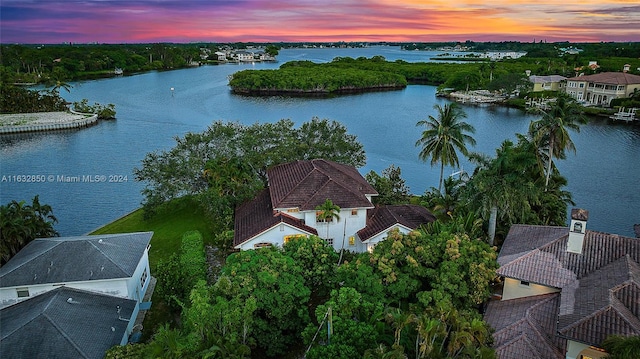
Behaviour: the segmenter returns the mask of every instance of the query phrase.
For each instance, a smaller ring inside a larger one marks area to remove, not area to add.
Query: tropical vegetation
[[[430,160],[432,166],[437,163],[440,163],[440,176],[438,190],[442,189],[444,165],[459,167],[458,151],[462,154],[466,156],[469,152],[466,144],[475,145],[475,139],[468,133],[475,133],[475,127],[461,120],[467,115],[456,103],[450,103],[443,106],[437,104],[433,106],[437,113],[437,117],[430,115],[428,120],[422,120],[417,123],[417,126],[425,127],[421,134],[420,139],[416,142],[416,146],[421,146],[421,150],[419,153],[419,158],[424,161]]]
[[[235,206],[253,197],[266,186],[266,171],[268,167],[297,160],[323,158],[359,167],[364,165],[366,157],[363,148],[354,135],[349,134],[342,124],[324,119],[314,118],[296,128],[292,121],[283,119],[274,123],[258,123],[248,126],[237,123],[215,122],[202,133],[189,133],[181,138],[176,138],[176,146],[168,151],[151,152],[143,159],[141,167],[134,169],[135,178],[146,183],[143,191],[145,209],[149,215],[160,205],[176,198],[191,196],[199,200],[202,206],[221,224],[220,231],[232,229],[232,217]]]
[[[13,200],[7,204],[0,206],[0,266],[4,264],[16,254],[31,241],[37,238],[44,238],[58,236],[58,233],[53,226],[59,220],[54,216],[52,206],[45,204],[41,204],[37,194],[28,205],[25,201],[19,201]]]

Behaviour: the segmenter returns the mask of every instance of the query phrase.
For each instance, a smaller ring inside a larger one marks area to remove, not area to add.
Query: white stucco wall
[[[284,243],[285,236],[298,235],[311,235],[311,234],[289,225],[285,223],[281,223],[263,232],[259,235],[235,247],[236,249],[245,250],[250,250],[255,249],[254,245],[261,243],[267,243],[282,247]]]
[[[366,218],[367,208],[356,208],[352,209],[341,209],[339,215],[340,219],[328,223],[328,237],[327,234],[327,223],[323,222],[317,222],[316,211],[304,211],[304,217],[306,225],[313,227],[317,230],[318,236],[324,239],[329,238],[333,238],[333,246],[336,251],[341,250],[344,241],[344,248],[349,250],[358,251],[357,238],[357,232],[366,226]],[[353,247],[349,245],[350,237],[354,237],[355,242]],[[356,214],[351,214],[353,209]]]
[[[145,249],[142,257],[135,271],[133,276],[127,280],[127,298],[135,300],[141,303],[148,287],[151,276],[149,265],[148,254],[148,249]],[[143,288],[141,285],[141,277],[146,269],[147,278]]]
[[[411,232],[410,228],[403,226],[399,224],[396,224],[374,236],[362,244],[364,247],[362,251],[373,251],[373,248],[380,242],[387,238],[388,232],[392,230],[397,229],[403,234],[407,234]]]
[[[529,283],[529,285],[522,284],[520,280],[509,278],[505,278],[503,290],[502,300],[506,300],[531,296],[560,292],[560,289],[541,285],[533,283]]]
[[[42,284],[34,285],[19,286],[0,288],[0,307],[4,307],[49,291],[63,285],[68,287],[107,294],[108,295],[132,299],[136,298],[129,298],[128,282],[131,278],[120,278],[116,279],[71,282]],[[18,298],[17,289],[28,288],[30,297]]]
[[[585,344],[569,340],[568,339],[567,346],[566,359],[578,359],[584,356],[594,359],[600,359],[605,358],[607,354],[603,351],[597,349]]]

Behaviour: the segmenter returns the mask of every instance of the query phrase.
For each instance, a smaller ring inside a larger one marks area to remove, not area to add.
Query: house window
[[[284,243],[288,243],[290,241],[294,239],[302,238],[306,238],[307,236],[303,234],[295,234],[291,235],[287,235],[283,237],[283,241]]]
[[[29,289],[27,288],[17,288],[16,290],[18,299],[19,298],[23,298],[28,297],[30,296]]]
[[[528,281],[520,281],[520,285],[527,286],[531,285],[530,284]]]
[[[350,236],[349,239],[349,244],[350,246],[354,246],[355,244],[355,238],[354,236]]]
[[[143,272],[140,280],[141,284],[141,288],[144,288],[144,286],[147,280],[148,275],[146,267]]]
[[[291,209],[287,209],[287,212],[290,213],[297,213],[299,212],[299,208],[293,208]]]
[[[271,243],[265,242],[260,242],[262,243],[258,243],[254,244],[254,248],[260,248],[267,247],[271,246]]]
[[[324,240],[326,241],[328,245],[333,246],[334,240],[333,238],[328,238]]]
[[[358,210],[356,209],[352,209],[351,212],[351,216],[357,216],[358,214]]]

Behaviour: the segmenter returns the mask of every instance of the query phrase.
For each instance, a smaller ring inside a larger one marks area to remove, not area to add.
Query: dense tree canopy
[[[401,175],[401,169],[392,164],[382,171],[380,175],[372,170],[364,176],[368,183],[374,187],[378,193],[378,196],[373,197],[373,203],[386,205],[403,204],[408,203],[411,194],[409,188]]]
[[[296,128],[291,120],[281,120],[274,123],[258,123],[248,126],[237,123],[216,122],[202,133],[189,133],[180,138],[176,138],[176,146],[170,150],[149,153],[143,160],[140,168],[133,169],[136,179],[145,182],[146,186],[143,191],[145,208],[152,210],[166,201],[186,195],[197,196],[214,213],[220,217],[229,216],[236,205],[256,194],[258,190],[266,185],[266,171],[268,167],[296,160],[304,160],[322,158],[359,167],[364,165],[366,157],[363,148],[354,135],[348,134],[346,128],[338,122],[325,119],[314,118]]]

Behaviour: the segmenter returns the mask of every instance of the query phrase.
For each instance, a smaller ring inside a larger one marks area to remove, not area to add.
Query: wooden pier
[[[626,112],[624,107],[621,107],[618,112],[610,116],[610,119],[616,121],[633,122],[638,120],[635,115],[637,109],[635,108],[627,109],[627,111]]]

